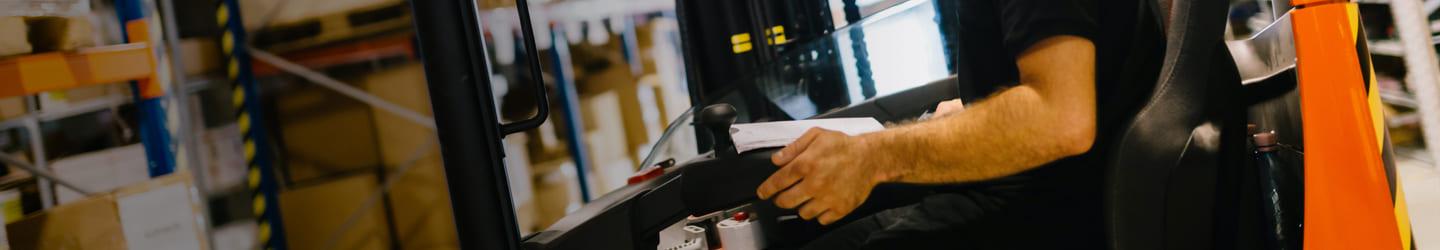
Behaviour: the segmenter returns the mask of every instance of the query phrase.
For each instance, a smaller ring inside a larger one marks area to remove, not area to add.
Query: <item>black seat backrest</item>
[[[1238,192],[1223,184],[1232,181],[1244,159],[1244,109],[1226,98],[1239,91],[1239,77],[1223,40],[1229,1],[1211,0],[1144,0],[1165,35],[1164,61],[1152,94],[1114,144],[1107,169],[1105,192],[1107,231],[1111,247],[1115,249],[1229,249],[1234,247],[1228,233],[1217,233],[1217,228],[1233,228],[1232,195]]]

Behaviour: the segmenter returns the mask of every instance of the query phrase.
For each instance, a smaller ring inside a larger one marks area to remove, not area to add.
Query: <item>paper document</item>
[[[796,140],[812,127],[817,127],[825,129],[838,131],[852,136],[875,131],[884,130],[884,125],[872,118],[834,118],[830,119],[822,119],[791,121],[738,124],[732,125],[730,132],[738,153],[742,153],[756,149],[782,147]]]
[[[196,219],[200,217],[194,209],[188,186],[183,184],[175,184],[117,198],[116,204],[121,223],[122,230],[128,249],[173,250],[202,249],[201,239],[202,235],[196,224]]]

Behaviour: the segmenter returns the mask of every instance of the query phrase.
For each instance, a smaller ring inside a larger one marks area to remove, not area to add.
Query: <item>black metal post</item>
[[[420,53],[423,61],[437,127],[458,237],[461,249],[518,249],[519,236],[503,162],[502,134],[489,83],[490,75],[475,0],[412,0],[412,5]]]

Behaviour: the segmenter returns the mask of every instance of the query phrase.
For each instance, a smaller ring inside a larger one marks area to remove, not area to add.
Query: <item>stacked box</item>
[[[28,27],[29,41],[35,52],[71,51],[81,48],[95,46],[94,35],[95,31],[87,18],[81,17],[61,17],[41,16],[39,17],[25,17],[25,22]]]
[[[393,175],[399,178],[392,187],[390,197],[398,240],[405,249],[448,247],[458,246],[458,240],[453,223],[448,189],[435,132],[425,126],[380,109],[371,109],[382,160],[388,176]],[[362,85],[368,92],[397,106],[428,116],[430,103],[422,64],[414,63],[370,74],[364,78]]]
[[[118,189],[113,192],[101,193],[47,210],[6,225],[7,236],[13,249],[38,249],[42,250],[75,249],[202,249],[208,245],[203,234],[199,202],[192,197],[193,187],[190,173],[182,171]]]
[[[0,57],[27,54],[31,53],[33,50],[28,40],[28,35],[27,26],[23,17],[9,16],[0,16]]]

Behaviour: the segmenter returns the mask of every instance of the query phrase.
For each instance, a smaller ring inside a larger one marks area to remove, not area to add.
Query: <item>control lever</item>
[[[698,118],[698,123],[712,135],[714,139],[712,147],[716,155],[720,158],[735,158],[737,154],[734,142],[729,133],[731,126],[736,120],[737,114],[735,108],[729,104],[714,104],[704,108]]]

